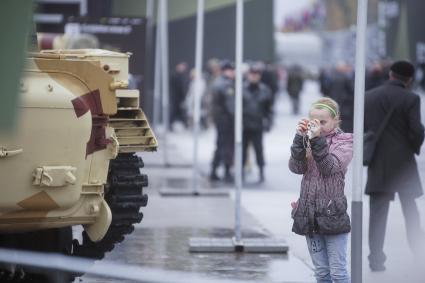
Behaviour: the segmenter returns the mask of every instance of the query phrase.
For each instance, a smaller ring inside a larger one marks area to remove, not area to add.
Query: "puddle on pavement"
[[[192,178],[190,177],[157,177],[162,184],[161,188],[174,189],[178,190],[181,189],[188,189],[192,188]],[[233,184],[230,184],[223,181],[210,182],[207,178],[201,176],[199,179],[199,187],[203,189],[212,189],[216,188],[231,189],[233,186]]]
[[[132,234],[128,235],[123,243],[119,245],[110,253],[105,258],[109,261],[159,269],[168,270],[190,272],[205,275],[212,278],[245,280],[263,282],[271,282],[269,275],[271,271],[271,266],[274,262],[288,259],[287,254],[265,254],[243,253],[190,253],[188,243],[190,237],[206,237],[229,238],[233,237],[233,230],[227,229],[202,229],[180,228],[163,228],[159,229],[141,228],[137,228]],[[126,283],[132,281],[127,281],[112,279],[99,279],[93,276],[84,276],[80,282],[115,282]],[[244,230],[242,234],[243,238],[262,238],[268,236],[257,231]]]

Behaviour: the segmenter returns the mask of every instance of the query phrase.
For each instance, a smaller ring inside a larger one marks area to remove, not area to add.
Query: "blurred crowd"
[[[171,125],[181,124],[185,127],[189,127],[193,124],[194,95],[195,89],[194,87],[195,69],[190,70],[187,62],[180,62],[175,66],[170,78],[170,119]],[[204,72],[201,79],[201,90],[202,94],[201,103],[201,124],[204,129],[209,127],[213,124],[216,108],[214,97],[214,91],[216,86],[224,83],[222,78],[227,74],[230,67],[234,72],[234,63],[227,60],[220,60],[213,58],[208,61]],[[244,75],[245,82],[250,69],[256,69],[260,77],[260,82],[270,90],[271,94],[271,103],[273,106],[276,95],[282,87],[282,83],[285,77],[285,69],[279,68],[274,64],[261,62],[250,62],[243,65]],[[230,81],[234,81],[233,77]]]
[[[338,62],[334,66],[323,68],[316,74],[312,74],[298,65],[294,65],[286,67],[268,62],[255,61],[243,63],[243,163],[247,164],[248,149],[250,145],[254,150],[257,162],[260,182],[265,181],[264,170],[265,163],[263,152],[263,133],[269,131],[273,127],[274,111],[274,104],[279,94],[288,96],[292,115],[298,115],[300,111],[300,97],[306,80],[316,79],[322,95],[334,99],[340,106],[341,129],[345,132],[353,132],[354,100],[354,67],[345,62]],[[214,126],[217,132],[216,149],[213,155],[210,176],[211,181],[223,180],[227,182],[233,182],[231,171],[233,163],[234,141],[235,68],[233,62],[227,60],[209,59],[200,80],[201,100],[201,112],[200,121],[202,130]],[[190,70],[187,62],[180,62],[175,67],[170,77],[170,119],[171,131],[181,127],[190,128],[193,124],[193,115],[195,91],[195,70]],[[365,89],[369,90],[379,86],[388,80],[389,68],[392,63],[389,59],[369,64],[366,71]],[[415,79],[415,88],[425,89],[425,63],[418,66]],[[222,165],[224,169],[224,176],[219,176],[218,169]]]
[[[213,126],[216,130],[216,149],[213,154],[210,177],[210,181],[217,181],[222,179],[227,182],[233,182],[233,176],[231,172],[233,163],[234,141],[235,76],[235,67],[233,62],[226,60],[210,59],[207,63],[205,73],[202,74],[200,86],[201,92],[201,113],[200,122],[203,129]],[[243,157],[244,165],[247,161],[249,145],[254,149],[259,170],[259,181],[263,182],[265,178],[263,169],[265,164],[263,150],[263,133],[270,130],[273,124],[273,111],[275,99],[281,88],[285,74],[284,69],[280,69],[271,63],[261,62],[248,62],[243,65]],[[186,62],[181,62],[176,65],[170,78],[170,120],[171,130],[178,127],[191,127],[193,123],[193,115],[195,91],[195,70],[190,71]],[[222,165],[225,173],[220,177],[218,171]]]
[[[352,133],[354,93],[354,67],[346,62],[338,62],[332,66],[321,68],[317,75],[307,71],[299,65],[286,66],[262,62],[248,62],[243,64],[244,76],[246,82],[249,69],[256,68],[260,75],[260,82],[266,86],[271,92],[271,112],[278,93],[287,94],[290,98],[293,115],[299,114],[300,95],[302,91],[304,83],[307,79],[316,79],[319,84],[321,94],[332,98],[338,102],[341,107],[342,130]],[[189,128],[193,124],[194,81],[195,73],[194,69],[190,70],[187,62],[180,62],[175,66],[170,79],[170,119],[171,125],[179,124]],[[232,63],[227,60],[220,60],[212,58],[207,62],[205,71],[202,75],[201,82],[202,95],[201,102],[201,126],[205,129],[213,124],[214,116],[214,85],[218,83],[223,74],[224,66]],[[369,90],[378,86],[388,80],[389,68],[392,62],[391,60],[380,60],[368,65],[366,71],[365,90]],[[425,64],[418,64],[416,71],[414,87],[418,92],[425,92]],[[272,119],[269,121],[271,127]]]
[[[354,67],[344,62],[338,62],[336,65],[328,68],[322,68],[319,73],[318,81],[320,85],[320,90],[323,96],[327,96],[333,98],[340,105],[341,121],[341,129],[346,132],[353,132],[354,102]],[[393,62],[390,60],[381,60],[369,64],[366,69],[365,88],[366,91],[377,87],[381,85],[389,79],[389,75],[390,67]],[[425,64],[417,65],[416,72],[412,86],[416,91],[421,92],[425,91]]]

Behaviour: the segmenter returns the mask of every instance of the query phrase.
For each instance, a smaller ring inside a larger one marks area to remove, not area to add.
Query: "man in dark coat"
[[[216,181],[220,179],[217,174],[218,167],[223,163],[225,167],[225,173],[224,180],[227,182],[233,182],[233,177],[230,171],[233,163],[234,149],[234,110],[235,104],[234,67],[232,63],[225,61],[222,66],[222,75],[216,79],[212,87],[212,113],[213,119],[217,132],[216,147],[213,158],[210,176],[210,181]]]
[[[399,195],[405,220],[409,245],[414,252],[423,253],[422,245],[425,238],[420,226],[419,212],[416,204],[415,199],[423,194],[418,170],[414,154],[419,154],[424,138],[424,127],[421,123],[420,110],[420,100],[419,96],[411,92],[408,88],[414,76],[414,68],[412,64],[406,61],[397,61],[390,68],[390,79],[384,84],[367,92],[365,96],[365,131],[377,132],[387,113],[394,108],[391,116],[378,141],[374,155],[368,168],[368,177],[366,187],[366,192],[370,197],[369,240],[369,264],[372,271],[381,271],[385,270],[384,264],[386,257],[383,251],[386,225],[390,201],[394,199],[395,192]]]
[[[247,79],[243,86],[243,164],[245,164],[247,157],[247,153],[249,144],[253,145],[255,151],[257,164],[259,168],[259,183],[264,182],[264,173],[263,169],[265,164],[263,150],[263,131],[268,129],[270,126],[272,118],[272,95],[270,89],[264,84],[260,82],[261,76],[261,70],[253,65],[247,73]]]

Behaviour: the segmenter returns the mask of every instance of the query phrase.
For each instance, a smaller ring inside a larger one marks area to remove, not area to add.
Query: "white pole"
[[[236,90],[235,105],[235,157],[234,161],[235,165],[235,182],[236,186],[235,209],[235,241],[236,245],[241,245],[241,219],[240,215],[241,203],[242,179],[242,106],[242,72],[243,44],[243,0],[237,0],[236,13],[236,79],[235,86]]]
[[[192,183],[193,193],[197,195],[199,186],[198,179],[198,152],[199,142],[200,120],[200,114],[202,90],[201,79],[202,81],[202,71],[203,49],[203,41],[204,19],[204,0],[198,0],[197,15],[196,39],[195,62],[194,92],[194,101],[193,130],[193,137],[194,143],[193,152]]]
[[[170,125],[169,116],[169,85],[168,46],[168,17],[167,13],[168,7],[167,2],[169,0],[160,0],[160,5],[161,19],[160,17],[161,25],[161,33],[160,31],[161,38],[160,40],[161,52],[162,90],[162,114],[164,127],[163,138],[164,165],[168,165],[167,139],[167,137]]]
[[[161,58],[160,54],[161,50],[160,43],[161,22],[160,24],[161,14],[161,10],[158,4],[157,8],[157,12],[156,23],[157,21],[156,29],[155,48],[154,83],[154,98],[153,121],[154,130],[158,130],[159,122],[160,118],[160,114],[161,96],[160,97],[161,86],[160,82],[161,76],[161,65],[160,58]]]
[[[363,168],[363,147],[364,115],[365,70],[365,47],[366,39],[367,17],[367,0],[358,0],[357,19],[356,46],[355,80],[354,121],[354,150],[353,173],[352,213],[352,220],[351,263],[352,283],[362,283],[362,216],[363,212],[362,208],[363,184],[362,180]]]

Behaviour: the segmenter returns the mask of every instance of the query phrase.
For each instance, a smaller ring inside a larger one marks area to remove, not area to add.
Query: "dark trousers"
[[[229,168],[233,164],[234,152],[234,127],[231,121],[221,121],[215,123],[216,129],[217,130],[216,147],[213,157],[212,165],[214,170],[222,163]]]
[[[255,151],[257,164],[261,169],[265,164],[263,152],[263,131],[261,130],[250,130],[244,129],[243,132],[243,164],[245,164],[247,157],[248,147],[250,143],[252,143]]]
[[[369,249],[370,247],[369,261],[371,265],[381,265],[386,261],[386,256],[383,250],[389,206],[390,202],[395,196],[391,193],[378,193],[374,194],[370,194],[370,204],[369,227]],[[408,243],[411,249],[414,253],[420,253],[423,249],[423,233],[420,227],[420,218],[419,213],[414,196],[407,193],[399,193],[401,204],[406,226]]]
[[[290,98],[292,106],[292,114],[297,115],[299,112],[299,108],[300,102],[299,95],[291,95]]]

